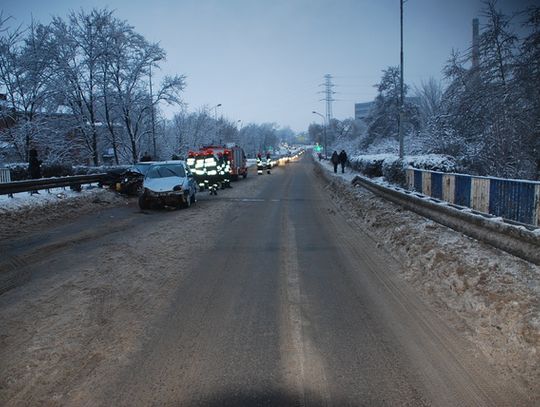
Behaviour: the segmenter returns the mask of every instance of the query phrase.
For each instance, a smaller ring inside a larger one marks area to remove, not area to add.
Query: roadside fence
[[[471,208],[477,211],[500,217],[509,220],[540,227],[540,182],[489,177],[484,177],[459,174],[446,173],[408,168],[406,172],[408,189],[457,205]]]

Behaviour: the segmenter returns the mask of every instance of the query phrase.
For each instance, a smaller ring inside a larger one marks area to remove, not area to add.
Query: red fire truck
[[[246,156],[242,148],[234,144],[229,144],[221,146],[216,145],[206,146],[200,149],[199,153],[203,153],[208,150],[211,150],[213,154],[217,156],[222,155],[228,155],[230,163],[230,175],[232,180],[237,180],[241,176],[246,179],[248,173]]]

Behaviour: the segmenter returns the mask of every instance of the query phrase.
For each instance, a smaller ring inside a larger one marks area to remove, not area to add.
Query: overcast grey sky
[[[399,0],[120,0],[2,0],[3,16],[14,16],[15,22],[25,24],[33,17],[43,23],[49,22],[52,15],[66,16],[70,9],[105,7],[115,10],[115,16],[126,20],[149,40],[159,42],[169,56],[162,66],[162,74],[187,74],[187,86],[184,98],[190,110],[222,103],[218,114],[246,124],[250,122],[274,122],[282,126],[290,125],[295,131],[305,131],[310,122],[321,121],[310,112],[316,110],[324,114],[325,109],[320,86],[326,73],[334,75],[335,90],[334,117],[341,119],[354,116],[354,103],[372,100],[376,94],[374,87],[386,67],[399,64]],[[440,78],[442,69],[452,49],[466,50],[470,45],[472,33],[472,19],[480,14],[481,0],[408,0],[405,4],[404,20],[405,54],[405,82],[416,85],[430,77]],[[499,0],[499,8],[510,13],[531,4],[538,4],[538,0]]]

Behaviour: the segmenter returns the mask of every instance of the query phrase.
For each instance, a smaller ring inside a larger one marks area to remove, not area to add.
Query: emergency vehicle
[[[203,169],[204,165],[203,160],[199,160],[196,158],[207,156],[210,154],[215,156],[219,160],[226,156],[228,163],[228,171],[229,177],[226,177],[227,179],[236,180],[241,176],[246,179],[248,173],[247,160],[244,150],[240,147],[234,144],[220,145],[211,145],[203,147],[197,151],[189,151],[187,162],[195,176],[199,175],[203,175]],[[197,164],[200,168],[196,168]]]
[[[203,151],[207,149],[211,149],[216,156],[227,155],[228,157],[230,168],[230,178],[233,180],[237,180],[241,176],[246,179],[248,173],[247,162],[246,156],[243,149],[233,143],[227,144],[222,146],[214,145],[204,147],[199,151]]]

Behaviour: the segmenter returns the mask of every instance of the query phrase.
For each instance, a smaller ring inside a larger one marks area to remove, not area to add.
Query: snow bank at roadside
[[[51,189],[50,193],[45,190],[40,191],[38,195],[27,192],[16,193],[12,199],[6,195],[0,195],[0,238],[15,236],[20,233],[41,224],[51,222],[55,220],[90,212],[101,207],[123,204],[127,200],[119,194],[94,186],[84,188],[81,192],[72,191],[68,189],[59,188]]]
[[[457,328],[464,332],[502,372],[523,379],[540,401],[540,267],[536,266],[406,210],[359,187],[353,187],[349,182],[358,174],[348,169],[346,174],[334,174],[329,163],[322,161],[321,166],[331,181],[330,186],[340,206],[351,214],[353,222],[375,238],[402,266],[402,276],[415,287],[423,298],[447,316]]]

